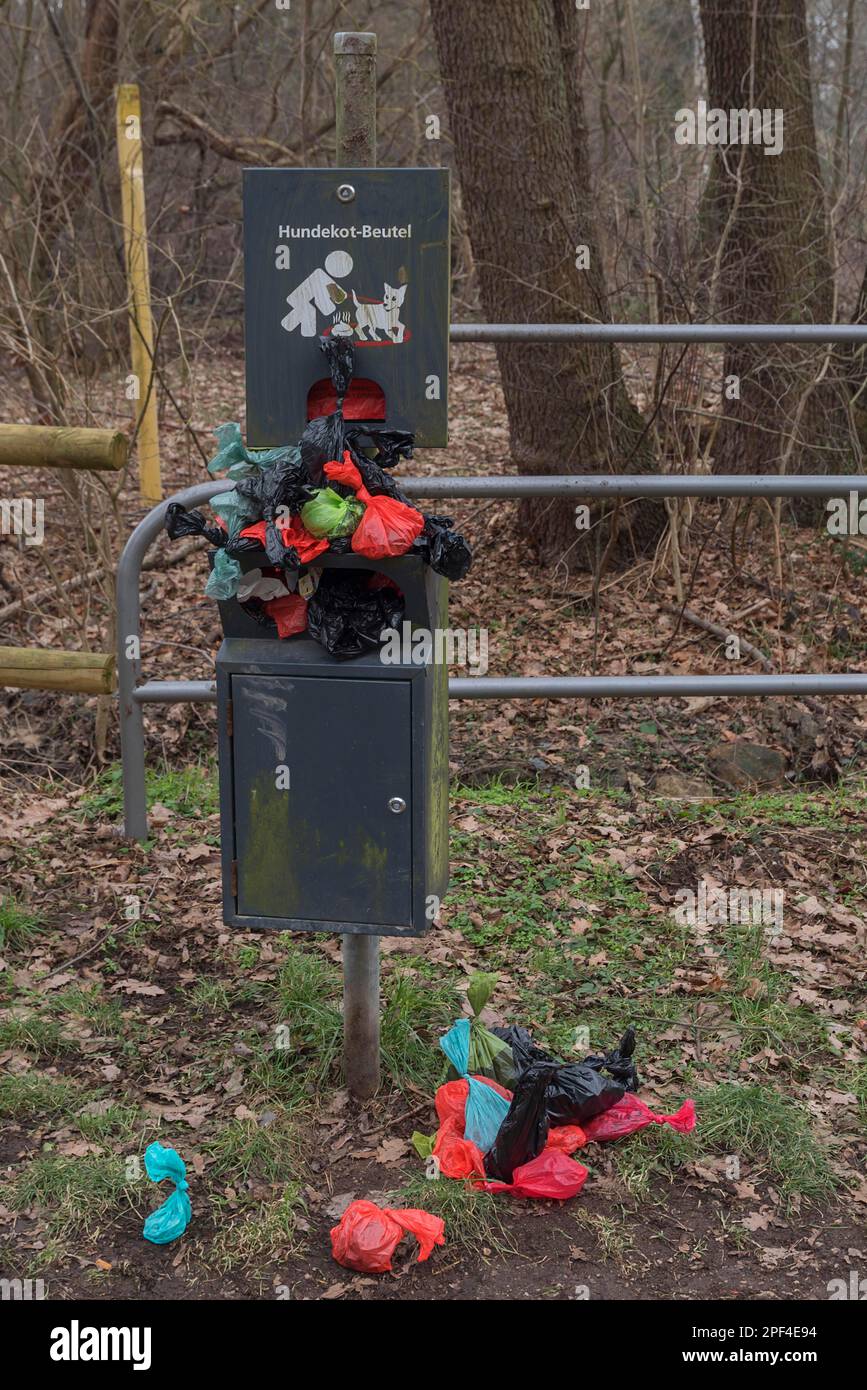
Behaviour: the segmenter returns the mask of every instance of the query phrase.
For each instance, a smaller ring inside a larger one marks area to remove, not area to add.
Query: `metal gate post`
[[[343,979],[344,1074],[349,1091],[358,1099],[367,1099],[374,1095],[380,1085],[380,993],[379,936],[363,934],[344,934],[342,947]],[[338,167],[368,167],[376,165],[376,35],[372,33],[339,32],[334,35],[336,119],[336,162]]]
[[[162,530],[169,503],[176,502],[185,507],[197,505],[221,490],[224,484],[211,482],[196,485],[172,496],[146,514],[127,541],[118,564],[116,582],[118,687],[124,810],[124,832],[127,837],[143,841],[148,835],[145,775],[145,754],[142,703],[134,694],[141,681],[140,575],[142,562],[149,547]]]

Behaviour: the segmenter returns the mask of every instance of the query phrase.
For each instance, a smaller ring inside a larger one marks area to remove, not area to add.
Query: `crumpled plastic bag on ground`
[[[535,1064],[556,1063],[556,1072],[551,1076],[546,1093],[546,1107],[549,1123],[557,1125],[573,1123],[581,1125],[616,1104],[627,1091],[634,1091],[637,1085],[637,1077],[632,1057],[635,1044],[634,1028],[627,1029],[618,1046],[605,1054],[592,1054],[581,1062],[563,1063],[539,1047],[526,1028],[514,1025],[506,1029],[492,1029],[496,1036],[510,1045],[519,1074]]]
[[[361,1272],[382,1273],[392,1270],[391,1261],[396,1248],[406,1233],[414,1234],[420,1245],[417,1262],[427,1261],[436,1245],[445,1245],[444,1221],[420,1209],[403,1209],[381,1208],[371,1201],[357,1200],[351,1203],[330,1233],[333,1257],[341,1266]]]
[[[547,1147],[533,1159],[514,1169],[511,1182],[487,1181],[473,1184],[478,1188],[494,1193],[506,1192],[515,1197],[536,1199],[547,1198],[565,1200],[579,1194],[588,1176],[588,1171],[583,1165],[569,1157],[559,1148]]]
[[[694,1100],[688,1098],[673,1115],[656,1114],[636,1094],[626,1093],[618,1103],[605,1112],[586,1122],[583,1127],[589,1141],[604,1141],[625,1137],[651,1124],[664,1124],[681,1134],[690,1133],[696,1127],[696,1113]]]
[[[192,1216],[185,1166],[178,1153],[172,1148],[162,1146],[157,1140],[148,1146],[144,1156],[145,1167],[149,1178],[156,1184],[169,1177],[175,1184],[174,1191],[159,1208],[149,1214],[145,1221],[143,1231],[144,1238],[155,1244],[167,1244],[182,1235]]]
[[[447,1178],[460,1179],[475,1177],[486,1179],[483,1151],[465,1136],[465,1114],[469,1088],[469,1078],[445,1083],[438,1088],[435,1099],[439,1127],[433,1143],[432,1152],[438,1162],[440,1172]],[[579,1126],[569,1125],[549,1129],[546,1148],[569,1155],[585,1145],[586,1139],[584,1132]],[[507,1103],[511,1101],[511,1093],[489,1078],[473,1077],[480,1085],[487,1086]]]
[[[547,1088],[557,1071],[556,1063],[542,1062],[531,1065],[518,1080],[509,1109],[485,1158],[485,1173],[490,1178],[507,1184],[512,1182],[514,1172],[540,1154],[545,1147],[550,1126],[546,1108]]]

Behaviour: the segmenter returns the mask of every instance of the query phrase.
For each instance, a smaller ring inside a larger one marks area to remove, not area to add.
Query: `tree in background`
[[[782,153],[771,155],[759,144],[720,145],[715,151],[702,208],[711,274],[709,312],[725,321],[784,323],[832,322],[837,306],[827,211],[814,124],[805,0],[700,0],[710,106],[727,111],[749,108],[784,112]],[[854,470],[853,444],[838,361],[825,345],[771,347],[746,342],[726,347],[724,374],[738,381],[724,401],[724,412],[713,450],[716,472],[845,472]]]
[[[456,5],[449,0],[431,0],[431,9],[461,188],[484,314],[492,322],[606,322],[611,317],[595,221],[583,103],[578,77],[580,45],[579,15],[569,0],[489,0],[484,6]],[[512,458],[519,472],[531,474],[648,471],[653,465],[641,417],[627,396],[617,349],[612,344],[583,342],[555,346],[500,344],[497,351],[510,429]],[[597,546],[576,530],[573,504],[561,501],[522,504],[521,529],[545,557],[589,564]],[[659,511],[646,505],[615,510],[605,546],[612,556],[645,546],[659,532]]]

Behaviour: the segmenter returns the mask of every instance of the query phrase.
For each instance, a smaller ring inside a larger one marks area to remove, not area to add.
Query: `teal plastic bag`
[[[224,522],[230,540],[236,539],[244,527],[259,519],[255,503],[250,499],[243,497],[234,489],[225,493],[219,494],[210,499],[210,505],[216,515]]]
[[[192,1215],[184,1162],[174,1149],[162,1146],[157,1140],[148,1146],[144,1156],[146,1170],[149,1178],[158,1183],[169,1177],[175,1184],[175,1190],[161,1206],[146,1218],[143,1230],[144,1238],[155,1244],[167,1244],[181,1236],[189,1223]]]
[[[240,563],[226,553],[225,549],[220,548],[215,552],[213,567],[206,584],[205,593],[210,597],[223,601],[233,598],[236,594],[239,586],[241,575]]]
[[[491,1087],[468,1075],[470,1040],[470,1020],[464,1017],[456,1021],[452,1028],[439,1041],[439,1045],[460,1076],[468,1081],[469,1089],[465,1113],[465,1137],[475,1144],[485,1153],[492,1147],[500,1127],[509,1109],[510,1102],[500,1095]]]
[[[217,427],[214,432],[219,446],[218,451],[208,464],[208,471],[214,476],[224,472],[233,481],[253,475],[259,469],[268,467],[279,459],[284,458],[288,452],[284,446],[263,450],[248,450],[243,442],[240,426],[237,422],[230,422]]]

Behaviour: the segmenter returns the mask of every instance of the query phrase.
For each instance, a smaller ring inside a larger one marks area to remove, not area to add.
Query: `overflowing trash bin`
[[[206,593],[218,602],[224,637],[217,662],[224,921],[237,927],[420,935],[434,919],[448,883],[448,670],[434,637],[448,628],[448,580],[463,578],[472,562],[469,548],[447,517],[423,514],[401,491],[390,471],[413,453],[412,434],[344,420],[342,404],[353,375],[353,347],[348,340],[323,336],[320,343],[330,373],[336,409],[311,419],[298,444],[256,451],[246,449],[237,424],[218,429],[219,450],[208,468],[228,484],[212,501],[213,518],[171,505],[165,522],[171,537],[201,534],[211,543]]]

